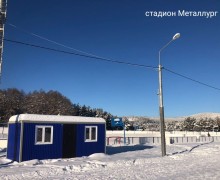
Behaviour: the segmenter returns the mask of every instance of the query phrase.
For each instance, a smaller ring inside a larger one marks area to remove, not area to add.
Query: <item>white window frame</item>
[[[98,140],[98,126],[85,126],[85,131],[84,135],[85,137],[85,142],[97,142]],[[95,134],[96,132],[96,138],[94,139],[92,139],[92,128],[95,128],[96,129]],[[86,129],[89,129],[89,139],[86,139]]]
[[[42,145],[49,144],[53,144],[53,126],[45,126],[39,125],[41,126],[36,126],[35,129],[35,145]],[[50,128],[51,130],[50,142],[45,142],[45,130],[46,128]],[[43,129],[42,130],[42,141],[41,142],[37,141],[38,129],[39,128]]]

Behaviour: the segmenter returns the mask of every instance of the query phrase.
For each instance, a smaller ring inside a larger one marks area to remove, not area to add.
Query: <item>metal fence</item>
[[[161,138],[159,137],[126,137],[125,140],[127,141],[124,141],[124,137],[120,136],[112,136],[106,138],[106,145],[123,145],[125,144],[130,145],[147,144],[145,143],[156,144],[160,144],[161,142]],[[187,137],[167,137],[166,140],[167,144],[178,144],[191,143],[214,142],[220,142],[220,136],[210,136],[212,137],[204,136],[191,136]]]
[[[202,136],[196,137],[198,136],[195,136],[191,137],[170,137],[170,144],[179,144],[188,143],[207,142],[220,142],[220,136],[214,136],[210,137],[206,136]]]
[[[125,141],[124,142],[124,137],[119,136],[115,136],[113,137],[107,137],[106,140],[106,144],[109,145],[116,145],[125,144],[125,143],[126,142],[127,145],[128,144],[134,144],[132,145],[141,144],[151,143],[154,144],[160,144],[161,140],[161,138],[159,137],[126,137],[125,140],[127,141]]]
[[[8,135],[8,130],[7,123],[0,123],[0,139],[7,139]]]

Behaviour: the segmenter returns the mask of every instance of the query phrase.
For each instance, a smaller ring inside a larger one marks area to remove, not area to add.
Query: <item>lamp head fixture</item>
[[[180,37],[180,33],[176,33],[173,37],[172,41],[173,40],[175,40],[179,38]]]

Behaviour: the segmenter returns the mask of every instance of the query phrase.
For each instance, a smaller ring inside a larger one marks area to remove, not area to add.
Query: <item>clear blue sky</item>
[[[58,0],[40,0],[36,1],[24,0],[14,1],[8,0],[7,23],[11,23],[25,30],[77,49],[100,56],[116,60],[153,66],[158,66],[158,52],[172,37],[177,32],[181,33],[181,37],[168,46],[161,54],[161,60],[163,66],[176,72],[190,77],[194,79],[211,85],[220,88],[220,14],[213,18],[197,17],[165,17],[161,18],[144,16],[146,11],[176,11],[180,10],[197,11],[220,11],[220,1],[214,0],[193,0],[189,1],[181,0],[137,0],[113,0],[109,1],[95,0]],[[157,91],[158,87],[158,74],[157,70],[98,61],[82,57],[59,53],[11,43],[4,42],[3,69],[1,88],[17,88],[28,92],[36,90],[57,90],[67,97],[74,103],[84,104],[93,108],[101,108],[115,115],[122,116],[126,115],[149,116],[159,116]],[[165,117],[183,116],[203,112],[220,112],[220,91],[209,88],[167,72],[163,70],[164,105],[165,109]],[[5,30],[5,38],[30,43],[62,50],[72,51],[64,48],[25,33],[7,24]]]

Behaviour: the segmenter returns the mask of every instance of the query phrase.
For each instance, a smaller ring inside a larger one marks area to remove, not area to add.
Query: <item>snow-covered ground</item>
[[[220,179],[220,174],[219,170],[220,166],[220,142],[212,142],[206,143],[191,144],[175,144],[167,145],[167,156],[162,158],[161,153],[160,146],[155,144],[135,145],[130,145],[124,146],[122,143],[117,146],[107,146],[107,154],[94,154],[88,157],[67,159],[39,160],[33,160],[21,163],[13,162],[5,158],[6,150],[5,146],[0,146],[0,179],[75,179],[144,179]],[[126,132],[126,137],[156,137],[160,136],[159,132],[147,132],[137,131],[135,132]],[[203,132],[206,134],[191,132],[167,132],[165,136],[169,137],[202,136],[207,136],[207,132]],[[123,137],[123,131],[107,131],[107,137]],[[212,137],[218,135],[216,132],[210,132]],[[0,144],[4,141],[5,140],[1,140]]]
[[[43,160],[33,160],[20,163],[14,162],[12,163],[4,157],[5,149],[0,149],[2,152],[0,155],[0,179],[71,179],[121,179],[189,179],[220,179],[220,143],[209,143],[205,144],[197,144],[167,145],[167,157],[161,157],[161,153],[160,146],[157,146],[148,144],[144,145],[107,147],[107,155],[103,154],[94,154],[88,157],[65,159]]]

